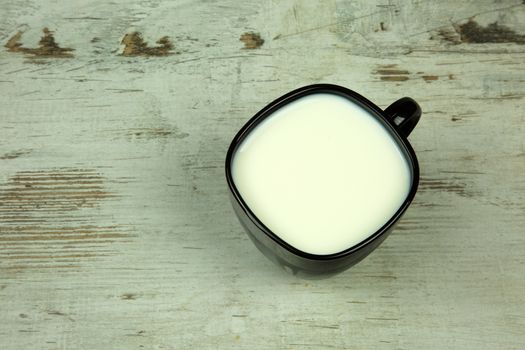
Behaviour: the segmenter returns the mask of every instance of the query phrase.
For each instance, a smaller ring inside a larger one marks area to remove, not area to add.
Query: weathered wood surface
[[[525,344],[525,17],[523,1],[382,1],[232,1],[3,1],[0,5],[0,38],[3,46],[0,57],[0,349],[327,349],[523,349]],[[383,107],[405,94],[419,100],[425,115],[410,138],[419,156],[422,173],[421,188],[397,231],[371,256],[347,272],[325,281],[303,281],[281,271],[264,258],[247,239],[229,206],[223,172],[224,153],[235,132],[259,108],[292,88],[315,82],[332,82],[358,90]],[[128,53],[144,53],[135,57],[121,56],[120,41],[135,42],[134,32],[140,32],[152,51],[143,46],[128,46]],[[53,45],[39,48],[38,42],[46,26],[62,50]],[[260,41],[240,35],[254,31],[265,41],[256,49]],[[155,42],[166,35],[172,39],[171,56],[168,41]]]

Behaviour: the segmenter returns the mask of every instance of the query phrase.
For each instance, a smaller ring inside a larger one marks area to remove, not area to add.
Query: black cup
[[[235,212],[242,225],[257,248],[268,258],[293,274],[308,278],[316,278],[327,277],[343,271],[356,264],[368,255],[384,241],[408,207],[415,196],[419,181],[419,168],[416,156],[407,138],[421,117],[421,110],[419,106],[413,99],[406,97],[399,99],[383,111],[377,106],[364,97],[355,92],[340,86],[328,84],[317,84],[303,87],[290,92],[272,102],[261,110],[244,125],[233,139],[227,153],[225,168],[227,182],[230,190],[230,197]],[[284,241],[264,225],[250,209],[241,196],[233,180],[231,169],[233,157],[238,147],[242,142],[258,124],[277,110],[294,101],[308,95],[318,93],[327,93],[341,96],[362,107],[378,120],[390,134],[404,154],[410,167],[412,180],[409,192],[403,203],[394,215],[377,231],[359,243],[341,252],[327,255],[318,255],[307,253],[297,249]]]

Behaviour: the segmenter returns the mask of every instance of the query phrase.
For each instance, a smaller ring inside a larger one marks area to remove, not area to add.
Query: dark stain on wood
[[[70,48],[62,48],[56,42],[52,32],[47,28],[43,28],[43,35],[40,40],[38,48],[30,48],[24,47],[22,43],[20,42],[23,32],[19,31],[9,39],[5,46],[9,52],[19,52],[37,57],[64,58],[69,58],[73,57],[72,51],[75,49]]]
[[[456,31],[459,33],[461,42],[466,43],[510,43],[525,44],[525,35],[518,34],[507,26],[501,25],[496,22],[490,24],[485,27],[481,26],[471,18],[469,21],[461,25],[455,26]]]
[[[165,56],[173,54],[172,49],[173,49],[173,45],[168,36],[164,36],[155,42],[159,45],[158,46],[150,47],[144,40],[140,32],[133,32],[124,36],[121,42],[124,48],[121,54],[123,56]]]
[[[15,159],[27,154],[31,153],[30,152],[29,150],[18,150],[14,151],[5,153],[2,155],[0,155],[0,160],[6,160]]]
[[[119,196],[105,189],[106,178],[95,169],[73,168],[55,168],[41,171],[20,171],[9,178],[5,184],[0,184],[0,259],[7,263],[1,269],[21,270],[25,268],[70,268],[80,261],[108,255],[115,253],[108,245],[118,241],[124,242],[131,237],[124,226],[115,224],[100,225],[95,223],[92,210],[98,208],[103,201],[114,200]],[[103,215],[97,212],[97,222],[104,219]]]
[[[259,33],[251,32],[247,32],[241,35],[239,40],[243,42],[244,44],[244,49],[257,49],[261,47],[264,43],[264,39],[262,39]]]
[[[21,318],[28,318],[28,315],[23,313],[20,313],[19,316]]]
[[[454,24],[450,27],[443,28],[438,31],[438,35],[444,40],[453,44],[468,43],[510,43],[525,44],[525,35],[516,33],[515,31],[505,25],[501,25],[497,22],[490,23],[486,26],[479,25],[474,19],[470,18],[466,23],[460,24]],[[432,40],[435,37],[431,37]]]

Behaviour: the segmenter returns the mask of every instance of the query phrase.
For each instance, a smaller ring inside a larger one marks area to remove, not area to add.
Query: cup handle
[[[418,122],[421,116],[421,109],[416,101],[409,97],[403,97],[393,103],[384,110],[384,112],[392,121],[400,132],[402,134],[407,138]]]

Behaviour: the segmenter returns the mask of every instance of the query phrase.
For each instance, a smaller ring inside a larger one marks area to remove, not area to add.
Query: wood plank
[[[361,1],[190,1],[64,2],[16,0],[0,5],[0,38],[3,45],[22,32],[0,56],[0,349],[38,348],[43,349],[131,348],[362,349],[522,349],[525,342],[525,234],[525,118],[522,110],[525,93],[525,6],[521,1],[421,2],[388,1],[383,4]],[[223,167],[225,152],[233,135],[251,115],[275,98],[296,87],[320,81],[341,84],[362,93],[382,107],[405,95],[421,103],[425,115],[409,139],[418,153],[422,173],[421,186],[413,204],[394,233],[372,255],[347,272],[330,279],[307,282],[280,271],[254,249],[229,206]],[[121,56],[123,37],[138,31],[150,49],[164,44],[155,42],[167,35],[173,44],[172,54],[157,56],[158,51],[142,50],[140,56]],[[52,32],[56,44],[74,57],[54,57],[52,45],[36,51],[44,27]],[[241,34],[255,32],[265,41],[256,49],[245,49]]]

